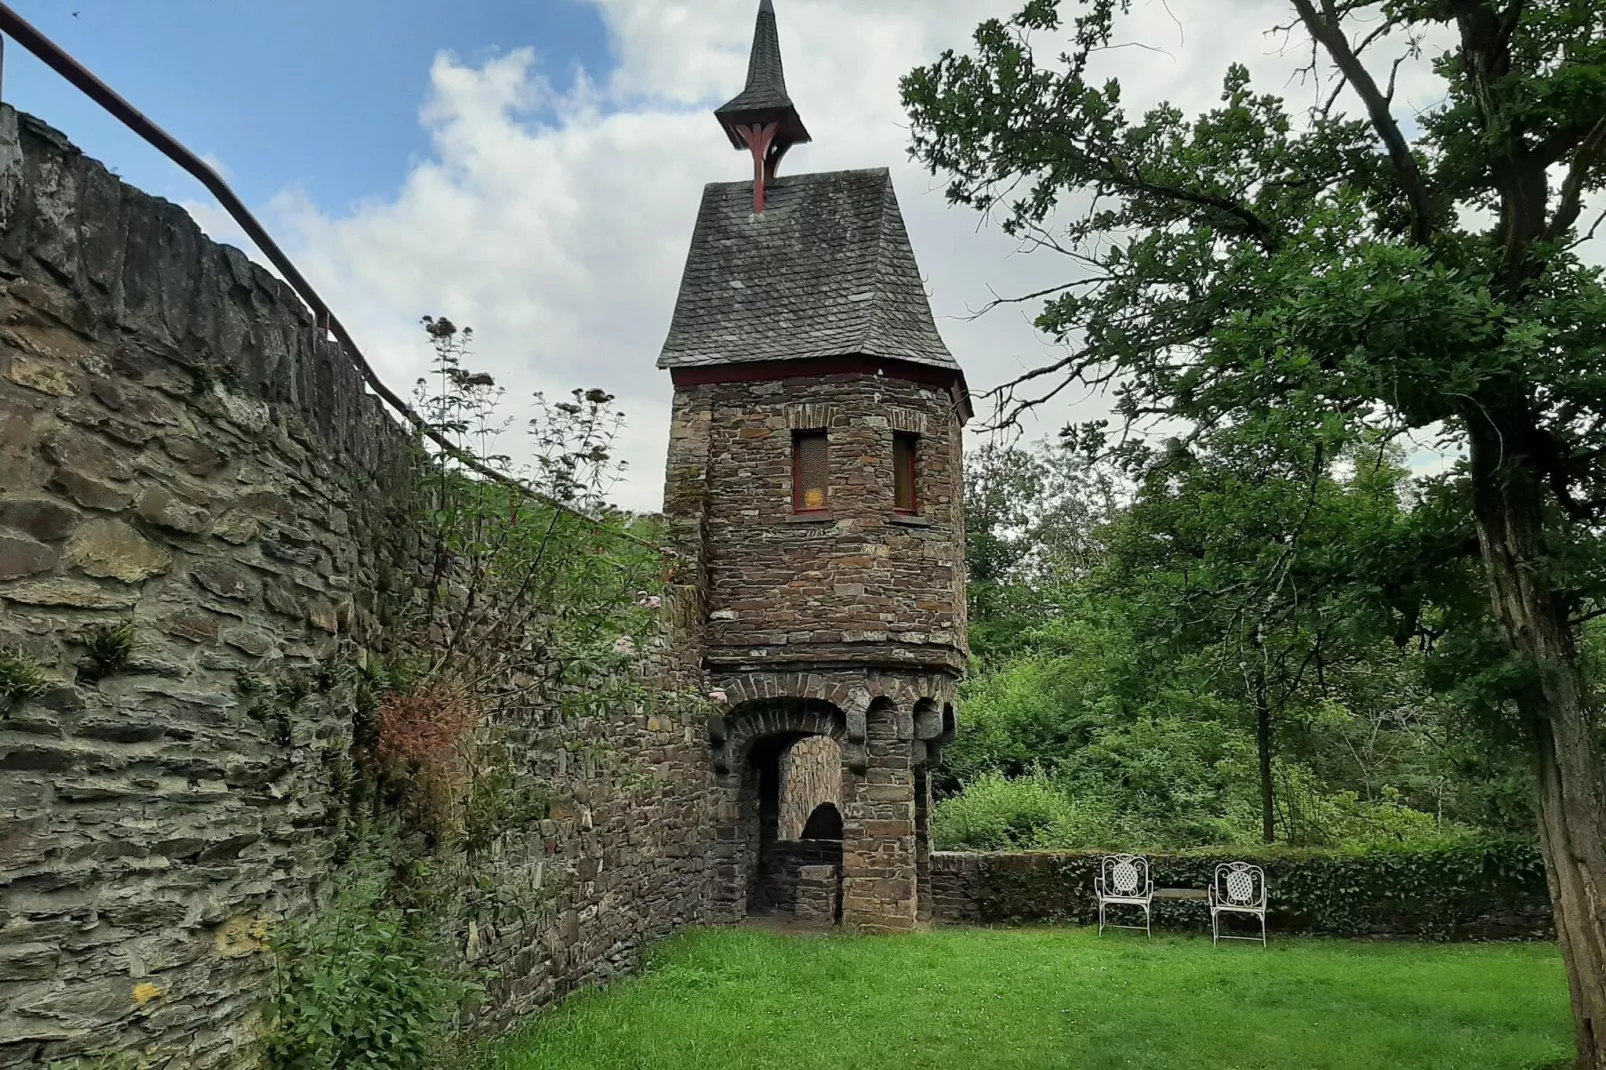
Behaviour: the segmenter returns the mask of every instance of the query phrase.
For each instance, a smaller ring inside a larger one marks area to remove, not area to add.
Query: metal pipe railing
[[[279,245],[217,172],[14,11],[8,4],[0,1],[0,35],[8,35],[204,185],[254,243],[311,311],[316,328],[330,332],[370,389],[420,433],[456,461],[481,476],[604,529],[603,521],[538,491],[521,480],[490,468],[440,434],[378,377],[343,324]],[[616,536],[662,553],[673,553],[627,532],[613,531]],[[0,79],[3,79],[4,36],[0,36]]]

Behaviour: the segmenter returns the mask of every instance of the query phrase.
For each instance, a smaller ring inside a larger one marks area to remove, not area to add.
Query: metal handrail
[[[8,35],[204,185],[280,273],[313,314],[315,327],[332,333],[343,351],[375,394],[399,413],[413,428],[462,465],[484,477],[592,524],[621,538],[668,555],[674,552],[626,532],[607,529],[603,521],[541,492],[522,481],[485,465],[440,434],[378,377],[343,324],[292,261],[219,174],[7,5],[0,1],[0,34]],[[3,37],[0,37],[0,75],[3,75]]]

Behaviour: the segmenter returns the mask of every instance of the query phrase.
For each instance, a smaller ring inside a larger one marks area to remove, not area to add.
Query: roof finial
[[[754,163],[754,211],[762,214],[765,203],[765,186],[774,178],[779,161],[793,144],[808,142],[811,138],[787,93],[782,66],[775,15],[771,0],[760,0],[746,86],[742,92],[714,112],[735,148],[751,151]]]

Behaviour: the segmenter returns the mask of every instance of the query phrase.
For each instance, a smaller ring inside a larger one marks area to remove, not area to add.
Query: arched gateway
[[[713,880],[732,913],[802,911],[800,888],[839,897],[828,914],[859,930],[906,929],[927,913],[929,769],[955,729],[955,682],[966,660],[961,435],[970,408],[962,372],[936,330],[889,175],[884,169],[778,176],[780,157],[811,138],[786,92],[772,2],[761,0],[747,87],[715,113],[733,146],[752,154],[753,179],[706,186],[672,323],[657,365],[671,372],[675,393],[664,503],[678,556],[669,601],[677,648],[721,705],[708,724],[710,759],[721,797],[721,824]],[[828,805],[815,829],[840,830],[839,839],[801,834],[813,813]]]

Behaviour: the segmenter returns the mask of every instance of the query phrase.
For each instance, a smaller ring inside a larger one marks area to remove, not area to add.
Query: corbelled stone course
[[[42,698],[14,705],[0,720],[0,1066],[41,1066],[89,1053],[136,1051],[163,1068],[249,1066],[273,927],[311,909],[331,868],[337,805],[330,766],[351,744],[351,708],[316,687],[279,723],[257,716],[238,685],[243,673],[301,674],[383,644],[393,606],[410,596],[422,547],[411,516],[417,456],[409,439],[279,280],[235,250],[209,242],[182,209],[129,188],[40,122],[0,106],[0,646],[38,660],[53,682]],[[512,888],[545,887],[541,912],[479,918],[459,949],[492,975],[487,1025],[508,1021],[579,986],[631,967],[645,941],[681,926],[733,917],[713,893],[714,785],[704,726],[672,711],[614,710],[576,724],[545,708],[502,711],[533,776],[557,799],[548,817],[517,830],[478,874]],[[127,665],[94,681],[79,669],[88,632],[132,621],[138,641]]]

